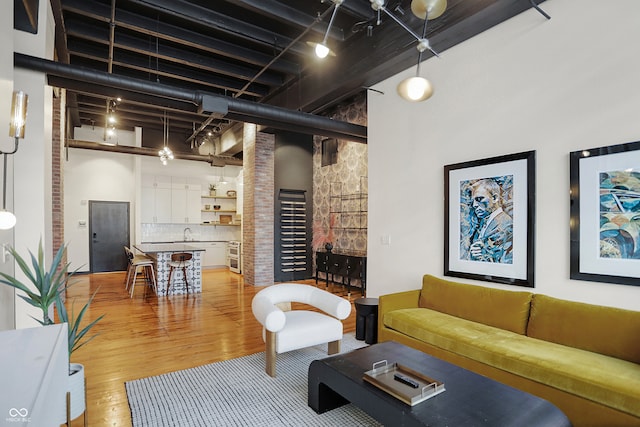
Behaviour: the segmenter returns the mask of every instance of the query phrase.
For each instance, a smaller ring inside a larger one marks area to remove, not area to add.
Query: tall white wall
[[[532,150],[537,150],[536,270],[535,292],[568,299],[640,310],[640,287],[569,280],[569,152],[584,149],[640,140],[640,50],[636,43],[640,38],[640,1],[620,0],[607,10],[607,27],[602,27],[602,3],[594,0],[548,0],[541,5],[553,18],[548,21],[534,10],[530,10],[463,43],[423,63],[421,73],[435,85],[435,95],[429,100],[417,104],[405,102],[396,95],[396,84],[416,71],[410,69],[375,86],[383,95],[370,91],[368,101],[369,190],[368,295],[373,296],[421,287],[421,275],[428,273],[443,277],[443,184],[443,167],[449,164]],[[488,286],[519,290],[524,288],[451,278],[456,280]],[[381,244],[388,235],[391,245]]]
[[[9,117],[10,113],[11,98],[13,89],[13,43],[6,42],[0,49],[0,101],[0,117]],[[15,328],[14,304],[15,298],[15,290],[6,286],[0,286],[0,330],[6,330]],[[9,2],[6,6],[4,14],[0,14],[0,39],[8,41],[13,39],[13,4]],[[0,151],[9,151],[13,150],[13,140],[3,133],[4,129],[0,126]],[[0,230],[0,245],[13,245],[13,230]],[[0,257],[0,272],[7,274],[13,274],[14,263],[9,260]],[[13,211],[12,195],[13,179],[10,186],[7,182],[7,189],[10,193],[7,198],[7,210]],[[11,174],[6,174],[9,179]]]
[[[14,231],[14,246],[23,256],[27,256],[27,250],[36,253],[38,242],[42,240],[45,251],[45,262],[50,262],[52,255],[52,217],[51,213],[52,199],[52,109],[53,89],[46,84],[46,77],[43,73],[17,68],[14,71],[14,89],[24,91],[29,95],[25,137],[20,143],[19,151],[13,157],[13,197],[14,211],[17,221]],[[39,2],[37,35],[21,31],[13,31],[13,46],[15,51],[47,59],[53,59],[54,30],[55,26],[50,2]],[[20,299],[16,299],[16,327],[21,328],[39,325],[31,316],[40,316],[37,310]],[[26,280],[22,272],[16,271],[16,277],[21,280]],[[1,133],[6,135],[7,127]],[[3,48],[8,44],[6,39]]]

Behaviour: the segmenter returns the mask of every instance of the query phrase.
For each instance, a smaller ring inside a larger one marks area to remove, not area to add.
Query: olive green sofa
[[[569,417],[574,426],[640,426],[640,312],[568,301],[524,291],[512,291],[452,282],[425,274],[422,289],[379,296],[378,341],[396,341],[543,398],[555,404]]]

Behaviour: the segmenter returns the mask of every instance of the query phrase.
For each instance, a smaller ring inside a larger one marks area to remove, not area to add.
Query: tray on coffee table
[[[413,406],[445,391],[444,383],[424,375],[406,366],[396,363],[390,364],[385,360],[373,364],[372,369],[364,373],[363,380],[370,383],[409,405]]]

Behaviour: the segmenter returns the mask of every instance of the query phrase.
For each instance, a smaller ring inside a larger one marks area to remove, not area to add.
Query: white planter
[[[70,419],[72,420],[83,414],[86,408],[85,395],[85,383],[84,366],[81,364],[71,363],[69,366],[69,372],[67,388],[71,395],[71,402]],[[63,424],[67,422],[66,405],[61,412],[61,416],[58,420],[58,424]]]

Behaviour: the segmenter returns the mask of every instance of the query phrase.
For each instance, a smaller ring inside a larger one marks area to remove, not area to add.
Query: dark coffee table
[[[308,405],[319,414],[351,402],[383,424],[389,426],[517,426],[571,427],[570,421],[557,407],[547,401],[395,342],[384,342],[344,354],[313,361],[309,367],[308,390]],[[362,379],[364,372],[371,370],[373,363],[386,359],[389,364],[398,363],[411,368],[425,375],[445,383],[446,391],[414,406],[406,404]]]

